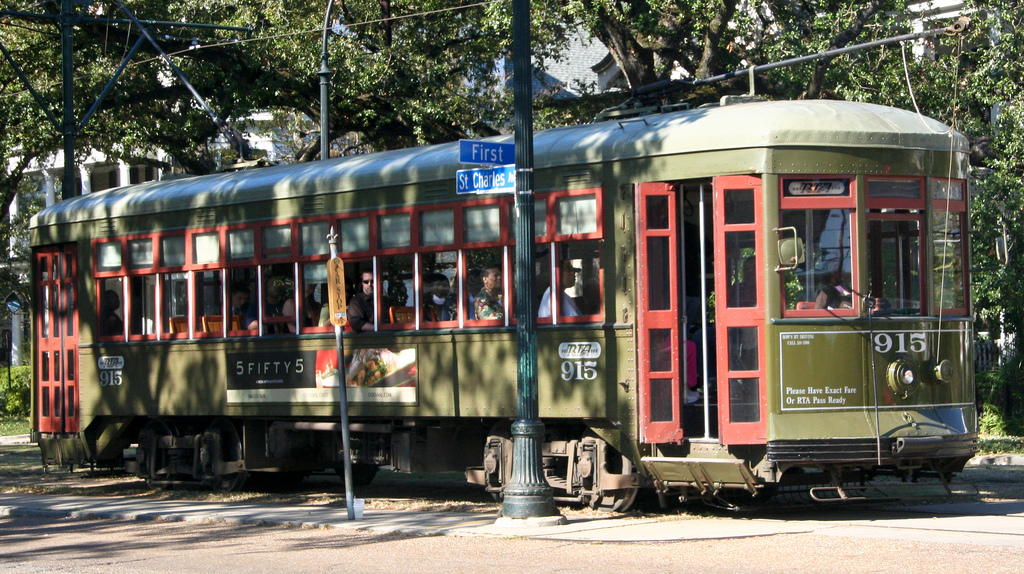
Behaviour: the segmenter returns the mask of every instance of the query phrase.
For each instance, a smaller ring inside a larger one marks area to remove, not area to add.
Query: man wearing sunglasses
[[[352,298],[349,303],[348,310],[348,322],[354,332],[374,331],[374,320],[373,303],[374,283],[372,271],[364,271],[361,275],[361,289]]]

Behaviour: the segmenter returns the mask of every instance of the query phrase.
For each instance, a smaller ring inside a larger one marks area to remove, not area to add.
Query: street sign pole
[[[533,140],[530,29],[530,0],[513,0],[513,30],[515,161],[516,256],[514,277],[518,362],[517,395],[518,418],[511,427],[513,442],[513,459],[511,480],[505,487],[500,521],[523,519],[555,524],[565,521],[554,505],[553,493],[542,472],[542,444],[545,426],[539,419],[537,368],[536,318],[533,313],[532,294],[534,290],[534,253]]]
[[[350,521],[355,520],[350,441],[347,395],[347,376],[344,361],[343,327],[347,321],[347,313],[338,309],[345,309],[344,263],[337,255],[337,236],[332,225],[328,237],[331,258],[328,262],[328,295],[332,324],[334,325],[336,341],[336,379],[339,393],[340,424],[342,437],[343,463],[347,516]]]

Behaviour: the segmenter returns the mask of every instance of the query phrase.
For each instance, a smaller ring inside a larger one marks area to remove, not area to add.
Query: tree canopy
[[[330,129],[335,154],[398,148],[493,134],[510,129],[511,96],[504,62],[511,52],[511,5],[509,0],[336,0],[328,38],[332,78]],[[994,233],[1007,233],[1013,255],[1021,243],[1019,188],[1024,174],[1020,103],[1024,74],[1022,68],[1021,8],[1017,0],[968,0],[963,11],[974,21],[969,33],[912,44],[892,45],[770,72],[757,78],[756,92],[769,98],[841,98],[911,108],[946,122],[967,134],[975,147],[971,162],[984,174],[977,187],[976,263],[990,270],[979,273],[975,293],[979,311],[994,322],[1021,282],[1007,280],[1019,264],[1004,267],[987,260]],[[596,38],[606,46],[632,89],[672,77],[704,78],[723,72],[914,31],[914,22],[938,11],[929,3],[894,0],[694,0],[551,0],[533,3],[534,59],[540,64],[564,58],[567,39],[576,33]],[[319,154],[319,78],[321,38],[326,2],[299,0],[137,0],[128,6],[140,20],[250,27],[249,33],[162,24],[146,26],[218,117],[237,124],[257,111],[270,112],[291,143],[291,160],[310,161]],[[99,110],[79,133],[78,150],[97,149],[114,158],[145,162],[152,150],[166,150],[189,173],[208,173],[216,168],[216,156],[209,143],[218,128],[149,42],[143,41]],[[21,73],[48,103],[49,113],[60,121],[60,31],[53,20],[0,15],[0,42],[10,56],[0,66],[0,157],[6,162],[0,185],[5,207],[21,184],[26,164],[60,150],[59,130],[49,121],[19,77]],[[74,35],[76,117],[79,121],[139,38],[139,28],[105,20],[125,17],[115,0],[94,0],[73,4],[80,16]],[[538,127],[580,122],[629,95],[588,92],[573,101],[539,98],[534,105]],[[699,104],[717,100],[723,93],[747,91],[745,78],[665,98]],[[56,15],[59,1],[10,0],[8,10]],[[1004,314],[1010,332],[1024,331],[1024,310]],[[938,17],[926,26],[948,26],[952,19]]]

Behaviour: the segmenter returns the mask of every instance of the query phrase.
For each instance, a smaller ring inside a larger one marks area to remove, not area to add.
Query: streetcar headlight
[[[937,381],[948,383],[951,382],[954,376],[954,370],[953,363],[949,360],[941,360],[934,368],[934,375]]]
[[[907,398],[917,387],[920,381],[917,364],[912,360],[907,357],[897,357],[888,365],[887,372],[887,381],[891,390],[898,394],[901,398]]]

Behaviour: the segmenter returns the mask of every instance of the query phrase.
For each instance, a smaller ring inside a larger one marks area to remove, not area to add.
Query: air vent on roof
[[[591,181],[591,175],[589,170],[581,170],[579,171],[563,173],[563,183],[567,185],[574,183],[581,183]]]
[[[436,184],[422,190],[422,191],[425,198],[438,198],[442,197],[447,196],[449,192],[449,187],[445,184]]]
[[[116,235],[117,229],[116,221],[112,219],[105,219],[98,222],[98,226],[97,233],[99,237],[104,237]]]
[[[305,213],[319,214],[325,212],[325,201],[323,196],[308,196],[304,198],[302,206],[302,212]]]
[[[214,211],[210,210],[197,210],[192,212],[192,225],[196,227],[201,227],[210,226],[216,223],[216,215]]]

